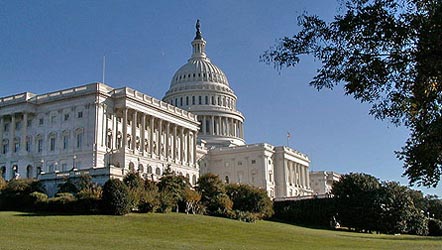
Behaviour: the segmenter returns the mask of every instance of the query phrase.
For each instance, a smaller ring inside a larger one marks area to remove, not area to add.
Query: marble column
[[[22,132],[21,139],[20,148],[22,152],[26,152],[26,145],[27,129],[28,115],[25,111],[23,114],[22,127]]]
[[[145,153],[145,137],[146,129],[146,114],[144,113],[142,113],[141,120],[141,127],[140,131],[141,135],[141,150],[143,156]]]
[[[161,159],[162,153],[162,142],[163,144],[162,139],[162,121],[164,120],[160,119],[159,121],[158,132],[158,155]]]
[[[202,131],[201,131],[204,136],[206,133],[206,116],[202,116]]]
[[[170,124],[171,123],[167,122],[166,127],[166,133],[165,146],[166,154],[165,152],[166,158],[166,160],[169,160],[170,154],[169,155],[170,149],[169,151],[170,143]]]
[[[153,150],[154,138],[153,140],[154,131],[155,125],[154,127],[155,119],[152,115],[151,117],[150,122],[150,147],[149,151],[152,158],[153,156]]]
[[[127,124],[128,114],[128,110],[129,109],[125,108],[123,110],[123,120],[122,127],[123,125],[122,131],[123,135],[122,136],[122,147],[125,151],[126,150],[127,144]]]
[[[191,153],[191,149],[193,148],[191,144],[192,140],[192,133],[189,129],[187,135],[187,163],[190,167],[192,163],[191,159],[192,157]]]
[[[132,136],[132,143],[131,147],[134,152],[136,149],[136,137],[137,119],[137,111],[135,110],[133,110],[132,125],[131,138]]]
[[[178,158],[177,155],[177,126],[175,123],[173,130],[173,140],[172,153],[172,157],[175,163],[176,163]]]
[[[12,114],[11,116],[10,133],[9,145],[10,149],[9,151],[12,153],[14,152],[15,143],[14,139],[15,135],[15,129],[16,123],[15,118],[15,114]]]
[[[0,146],[2,146],[3,140],[4,124],[4,116],[0,116]]]
[[[185,128],[181,127],[180,136],[181,137],[180,140],[180,161],[184,166],[185,160],[185,156],[184,152],[185,148],[184,137],[185,139],[184,133],[184,129]]]
[[[213,114],[211,117],[211,121],[210,119],[211,123],[211,129],[210,134],[215,135],[215,120]]]

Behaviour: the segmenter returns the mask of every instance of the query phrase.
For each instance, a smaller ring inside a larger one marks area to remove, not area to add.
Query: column
[[[218,135],[223,135],[223,129],[222,122],[222,118],[220,115],[218,118],[219,127],[218,125]]]
[[[167,122],[166,127],[166,141],[165,145],[166,144],[165,148],[166,152],[165,154],[166,156],[166,160],[169,160],[170,155],[169,154],[170,150],[169,152],[170,142],[170,124],[171,123]]]
[[[158,133],[158,152],[157,150],[159,158],[161,158],[161,154],[162,152],[161,148],[162,144],[162,121],[160,118],[159,122]]]
[[[152,115],[150,121],[150,147],[149,151],[152,158],[153,156],[153,145],[154,141],[153,139],[154,129],[154,125],[155,119]]]
[[[306,166],[305,170],[306,168],[306,174],[307,188],[310,188],[310,181],[308,168]]]
[[[206,116],[202,116],[202,131],[201,131],[204,136],[206,133]]]
[[[113,145],[112,149],[118,149],[117,146],[118,136],[119,128],[118,130],[118,125],[117,112],[116,112],[110,117],[112,117],[113,129]]]
[[[10,132],[11,130],[10,135],[9,143],[10,150],[8,150],[12,153],[14,152],[15,142],[14,143],[15,131],[15,125],[16,127],[15,120],[15,114],[11,114],[11,117]]]
[[[3,139],[4,123],[4,116],[0,116],[0,147],[2,147]]]
[[[237,124],[236,126],[237,121],[235,120],[233,120],[233,136],[236,137],[237,137]]]
[[[231,136],[230,131],[230,118],[226,117],[226,134],[227,136]]]
[[[197,137],[198,133],[197,135],[198,132],[194,132],[193,148],[193,166],[196,167],[197,161]]]
[[[141,137],[141,150],[143,156],[145,153],[145,132],[146,126],[146,114],[144,113],[142,113],[141,122],[141,131],[140,129]]]
[[[176,163],[178,159],[177,150],[177,126],[176,124],[174,125],[173,140],[172,157],[175,163]]]
[[[27,126],[28,116],[26,112],[23,113],[22,128],[22,132],[20,146],[22,148],[20,148],[22,152],[26,152],[26,142],[27,130]]]
[[[211,129],[210,134],[215,135],[215,129],[214,131],[215,125],[215,120],[213,114],[211,117]]]
[[[186,159],[189,166],[191,166],[192,161],[191,160],[191,149],[193,148],[191,145],[192,138],[191,140],[192,133],[189,129],[188,131],[187,136],[187,159]]]
[[[135,110],[133,110],[132,127],[131,138],[132,136],[132,143],[131,147],[134,152],[136,149],[136,135],[137,119],[137,111]]]
[[[180,135],[181,139],[180,144],[180,153],[179,151],[180,156],[179,157],[182,164],[184,165],[184,158],[185,160],[184,153],[184,129],[185,128],[181,127]]]
[[[125,107],[123,110],[123,122],[122,127],[123,125],[123,129],[122,134],[123,132],[122,139],[122,147],[125,151],[126,150],[127,142],[127,123],[128,113],[128,109]]]

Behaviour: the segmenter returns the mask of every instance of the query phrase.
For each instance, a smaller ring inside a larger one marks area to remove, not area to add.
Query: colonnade
[[[197,132],[179,125],[143,112],[134,109],[124,108],[107,116],[111,119],[106,119],[105,130],[108,134],[102,138],[101,143],[111,149],[121,149],[130,150],[134,153],[140,155],[184,165],[194,166],[196,163],[196,142]]]
[[[212,135],[229,136],[241,138],[244,138],[243,127],[243,122],[233,118],[220,116],[208,115],[198,115],[199,120],[201,124],[201,131],[202,135]]]
[[[7,147],[6,151],[13,153],[19,153],[18,150],[25,153],[26,149],[27,130],[28,124],[28,112],[22,112],[20,113],[15,113],[8,115],[0,116],[0,135],[1,153],[3,153],[4,149],[3,139],[7,139],[8,141]],[[10,116],[10,122],[8,122],[8,128],[5,128],[5,117]],[[8,132],[8,138],[3,138],[5,132]],[[18,129],[20,131],[15,131]],[[17,118],[18,115],[18,120]]]
[[[309,186],[309,177],[308,168],[305,166],[301,164],[292,161],[286,160],[286,163],[288,174],[287,176],[288,178],[287,182],[291,185],[294,185],[298,187],[308,188]]]

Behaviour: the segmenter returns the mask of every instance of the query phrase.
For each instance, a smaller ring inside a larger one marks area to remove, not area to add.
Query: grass
[[[423,237],[403,235],[399,236],[387,235],[363,234],[335,231],[312,229],[285,224],[265,221],[254,223],[245,223],[227,219],[196,215],[174,214],[131,214],[123,217],[94,215],[86,216],[70,215],[46,215],[15,212],[0,212],[0,250],[45,249],[55,249],[59,250],[68,249],[92,249],[96,250],[105,249],[211,249],[219,250],[260,249],[270,250],[297,249],[389,249],[426,249],[442,249],[442,237]]]

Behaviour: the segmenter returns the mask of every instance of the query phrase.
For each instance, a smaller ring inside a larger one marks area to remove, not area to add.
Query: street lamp
[[[77,157],[75,154],[73,157],[73,166],[72,170],[74,171],[78,170],[76,168],[76,161]]]

